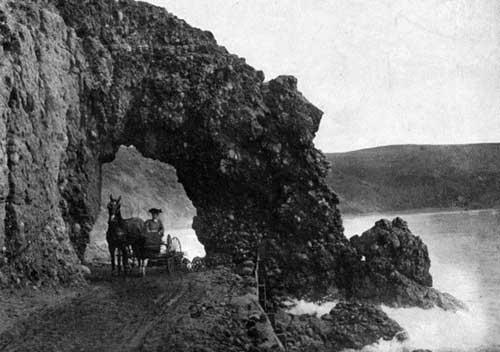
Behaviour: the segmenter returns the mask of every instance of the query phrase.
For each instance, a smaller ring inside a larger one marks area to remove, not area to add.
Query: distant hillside
[[[139,217],[145,219],[151,217],[147,210],[154,206],[163,209],[160,217],[166,229],[182,229],[191,227],[193,215],[196,215],[196,210],[187,196],[182,185],[178,181],[175,168],[171,166],[152,159],[144,158],[135,148],[122,146],[118,152],[114,161],[103,165],[101,204],[101,211],[91,234],[91,243],[87,251],[87,258],[107,256],[107,253],[102,253],[104,250],[105,234],[107,227],[107,211],[106,207],[111,193],[114,197],[122,196],[122,216],[127,217]]]
[[[374,148],[344,153],[326,154],[332,168],[328,176],[328,183],[341,199],[341,208],[344,213],[353,213],[430,208],[484,208],[500,206],[500,144],[476,144],[472,145],[400,145]]]

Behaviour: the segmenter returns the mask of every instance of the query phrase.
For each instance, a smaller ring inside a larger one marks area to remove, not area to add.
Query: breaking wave
[[[487,352],[500,351],[500,342],[488,332],[491,325],[481,307],[472,307],[467,311],[450,312],[437,308],[432,309],[410,308],[393,308],[382,306],[383,311],[391,318],[398,322],[408,333],[409,339],[403,342],[397,341],[396,339],[389,341],[381,340],[377,343],[363,348],[361,352],[408,352],[418,349],[426,349],[436,352]],[[330,312],[337,302],[327,302],[319,304],[302,300],[293,300],[288,302],[288,312],[295,315],[310,314],[320,317]]]
[[[388,341],[381,341],[377,344],[365,347],[362,352],[379,352],[384,351],[404,352],[416,349],[427,349],[436,352],[440,351],[444,352],[487,351],[500,351],[492,346],[496,343],[488,335],[489,322],[481,310],[472,308],[468,311],[449,312],[438,308],[425,310],[418,308],[400,308],[396,309],[382,306],[382,309],[393,319],[403,326],[408,333],[409,338],[406,342]]]
[[[287,312],[294,315],[305,315],[303,314],[315,315],[319,317],[329,313],[335,306],[337,302],[325,302],[320,304],[303,300],[291,300],[285,303],[289,306]]]
[[[405,217],[414,233],[421,235],[423,240],[428,246],[432,264],[431,271],[436,289],[449,293],[465,302],[469,308],[469,311],[449,312],[436,308],[426,310],[418,308],[396,308],[382,307],[389,317],[398,322],[408,333],[409,339],[403,343],[396,341],[380,341],[376,344],[363,348],[362,352],[410,352],[417,349],[426,349],[435,352],[500,352],[500,304],[498,304],[498,294],[500,290],[500,268],[498,264],[500,245],[499,227],[500,219],[498,211],[494,210],[476,211],[406,214]],[[370,227],[380,215],[352,218],[345,223],[347,233],[353,234]]]

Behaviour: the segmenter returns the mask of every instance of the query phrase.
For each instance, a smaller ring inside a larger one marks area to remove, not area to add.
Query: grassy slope
[[[478,144],[474,145],[445,145],[441,146],[421,145],[405,145],[381,147],[344,153],[326,154],[333,168],[328,176],[328,182],[340,197],[342,210],[346,213],[352,213],[430,208],[449,208],[458,207],[483,208],[500,206],[500,144]]]
[[[162,208],[163,212],[160,217],[166,229],[191,228],[192,218],[197,212],[185,193],[184,189],[177,179],[175,168],[169,165],[150,159],[145,158],[134,148],[121,147],[114,161],[103,165],[101,211],[91,235],[91,243],[87,252],[87,258],[90,259],[107,255],[102,248],[105,241],[105,234],[107,227],[107,211],[106,206],[109,200],[110,193],[115,197],[122,195],[122,214],[125,218],[130,217],[139,217],[145,219],[150,217],[148,210],[152,207]]]

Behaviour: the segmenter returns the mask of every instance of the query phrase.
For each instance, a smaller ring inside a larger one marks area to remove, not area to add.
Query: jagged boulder
[[[379,307],[357,303],[338,303],[329,314],[321,317],[331,324],[331,329],[327,336],[330,339],[336,341],[342,341],[344,348],[352,348],[359,349],[366,345],[374,343],[381,339],[390,340],[397,336],[403,341],[406,337],[403,328],[396,322],[388,317]]]
[[[366,262],[375,270],[389,272],[397,271],[413,281],[425,286],[432,286],[432,277],[429,271],[431,264],[427,247],[419,237],[412,234],[408,227],[407,222],[398,217],[391,221],[384,219],[377,221],[374,227],[364,232],[361,236],[355,235],[350,240],[351,244],[357,249],[359,253],[366,258]]]
[[[376,303],[383,303],[391,306],[404,307],[418,306],[423,308],[440,307],[447,310],[467,309],[464,304],[452,296],[432,288],[432,277],[429,271],[430,263],[427,247],[419,237],[412,234],[406,222],[398,217],[391,221],[384,219],[376,222],[374,227],[365,232],[360,236],[353,236],[349,241],[363,260],[356,262],[351,262],[351,277],[349,297]]]
[[[314,351],[318,352],[327,351],[340,351],[346,349],[360,349],[365,346],[378,342],[380,339],[391,340],[395,338],[402,340],[407,339],[407,334],[399,324],[391,319],[378,307],[368,304],[341,302],[334,307],[329,314],[324,315],[320,318],[310,315],[294,316],[281,311],[277,316],[278,329],[282,329],[285,333],[288,351]]]

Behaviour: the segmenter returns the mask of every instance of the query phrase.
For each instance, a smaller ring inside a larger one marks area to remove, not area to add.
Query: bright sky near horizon
[[[281,74],[291,74],[299,78],[299,88],[307,98],[325,112],[315,142],[316,146],[326,152],[337,152],[390,144],[453,144],[487,142],[500,142],[500,2],[495,0],[186,0],[147,0],[162,7],[194,26],[213,32],[218,42],[231,52],[246,58],[248,63],[257,69],[263,70],[267,80]]]

